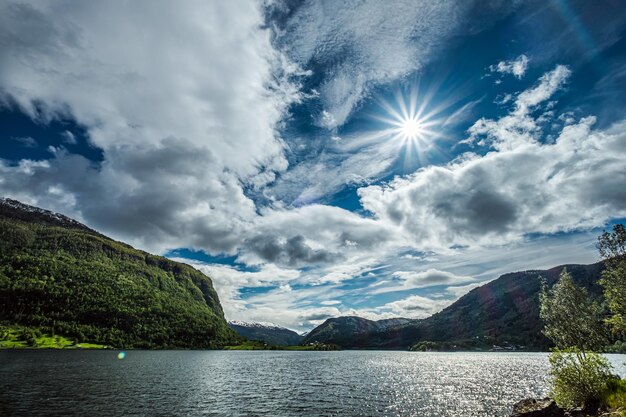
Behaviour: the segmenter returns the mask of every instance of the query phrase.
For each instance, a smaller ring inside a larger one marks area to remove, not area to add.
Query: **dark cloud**
[[[458,193],[441,196],[441,200],[433,204],[434,213],[449,222],[450,226],[461,234],[466,232],[475,233],[504,232],[516,219],[516,206],[509,198],[494,191],[484,190],[470,190],[465,193]]]
[[[266,261],[288,266],[293,267],[308,264],[314,264],[327,263],[338,260],[339,256],[323,249],[314,250],[310,246],[306,244],[304,236],[300,235],[293,236],[285,240],[282,240],[275,236],[260,236],[260,235],[246,241],[245,247]]]
[[[317,314],[312,314],[304,316],[303,319],[307,321],[315,321],[324,320],[332,317],[334,316],[330,314],[320,313],[315,313]]]

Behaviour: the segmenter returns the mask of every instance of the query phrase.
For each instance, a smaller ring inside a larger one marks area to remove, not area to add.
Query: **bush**
[[[563,350],[554,350],[549,357],[551,370],[553,397],[562,407],[572,407],[583,405],[587,408],[592,408],[600,405],[609,387],[609,383],[613,378],[611,371],[611,367],[607,359],[600,355],[592,352],[584,352],[575,348]]]
[[[607,389],[603,398],[603,404],[612,409],[626,409],[626,380],[625,380],[615,378],[608,381]],[[624,413],[626,414],[626,410]]]

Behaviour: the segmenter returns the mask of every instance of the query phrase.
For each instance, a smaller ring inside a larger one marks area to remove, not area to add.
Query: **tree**
[[[613,232],[604,231],[598,239],[597,247],[601,256],[605,260],[607,267],[603,273],[600,282],[604,289],[605,298],[612,315],[608,322],[616,333],[626,334],[626,228],[621,224],[613,225]]]
[[[568,272],[564,268],[558,281],[550,291],[544,283],[540,299],[540,315],[544,323],[543,333],[553,342],[558,349],[576,348],[583,352],[601,350],[607,343],[606,331],[602,323],[602,308],[599,303],[592,301],[589,297],[585,289],[577,287]]]
[[[583,404],[592,414],[597,409],[599,404],[606,392],[609,384],[612,379],[611,373],[612,369],[607,359],[597,353],[589,352],[581,355],[579,350],[575,349],[556,350],[551,353],[549,360],[551,365],[552,387],[552,395],[559,404],[566,407],[573,407]]]
[[[608,232],[605,230],[598,238],[598,242],[596,245],[602,258],[607,260],[607,264],[611,264],[623,262],[626,258],[626,227],[622,224],[617,224],[613,226],[613,232]]]
[[[602,307],[589,298],[586,291],[576,286],[568,272],[563,270],[558,281],[550,291],[544,283],[540,299],[540,315],[544,323],[544,333],[556,346],[550,356],[553,396],[559,404],[569,407],[583,404],[588,411],[597,409],[611,379],[611,367],[607,359],[592,351],[602,349],[607,343],[606,332],[602,323]]]

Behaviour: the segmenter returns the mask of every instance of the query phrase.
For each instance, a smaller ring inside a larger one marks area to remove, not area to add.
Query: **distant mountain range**
[[[230,328],[236,331],[239,335],[251,340],[256,340],[264,342],[270,345],[289,346],[299,345],[304,337],[295,332],[286,328],[275,325],[271,323],[254,323],[239,321],[230,321],[228,324]]]
[[[590,265],[563,265],[547,270],[533,270],[506,274],[482,286],[475,288],[439,313],[422,320],[406,320],[391,326],[381,326],[376,322],[357,317],[340,317],[327,320],[308,334],[303,343],[315,342],[336,344],[344,348],[390,349],[440,349],[447,350],[488,349],[495,345],[532,350],[546,350],[551,344],[541,333],[542,325],[539,315],[539,297],[541,277],[550,285],[554,285],[563,269],[567,268],[577,285],[586,288],[593,297],[602,298],[602,291],[598,282],[605,265],[601,262]]]
[[[345,316],[347,317],[330,318],[307,334],[302,343],[305,344],[319,342],[319,343],[336,344],[344,348],[366,348],[370,347],[369,336],[375,334],[393,332],[391,330],[413,322],[409,319],[401,318],[386,319],[374,321],[359,317],[353,316]]]
[[[219,299],[210,278],[190,266],[134,249],[128,245],[111,239],[68,217],[9,199],[0,199],[0,327],[42,331],[47,333],[68,336],[79,342],[90,342],[116,347],[157,348],[218,348],[228,344],[237,344],[243,339],[227,326]]]

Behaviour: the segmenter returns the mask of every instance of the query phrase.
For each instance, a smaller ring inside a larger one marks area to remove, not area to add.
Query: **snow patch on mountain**
[[[281,329],[290,330],[286,328],[269,322],[248,322],[236,320],[228,321],[229,324],[249,328],[272,329]]]

